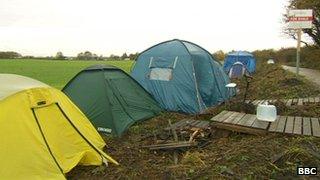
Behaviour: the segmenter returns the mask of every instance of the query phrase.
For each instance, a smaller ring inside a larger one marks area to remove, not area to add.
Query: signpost
[[[313,15],[313,11],[309,9],[295,9],[293,10],[289,10],[288,16],[288,20],[289,22],[288,27],[289,29],[293,29],[297,31],[297,47],[296,66],[296,75],[298,75],[299,74],[300,58],[301,37],[302,33],[302,29],[308,29],[312,28]]]

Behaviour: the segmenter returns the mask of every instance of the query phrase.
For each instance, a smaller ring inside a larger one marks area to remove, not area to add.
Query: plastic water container
[[[257,112],[256,115],[258,120],[267,121],[272,122],[276,120],[277,116],[277,111],[275,106],[273,105],[268,105],[267,103],[265,104],[259,104],[257,108]]]

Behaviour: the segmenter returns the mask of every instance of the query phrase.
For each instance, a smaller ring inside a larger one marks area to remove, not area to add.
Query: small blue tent
[[[237,62],[240,62],[245,65],[245,66],[249,73],[251,73],[255,72],[256,66],[256,61],[253,55],[252,54],[245,51],[238,51],[230,53],[226,56],[224,63],[224,65],[223,67],[225,71],[226,72],[228,73],[233,64]]]
[[[133,68],[131,75],[136,80],[154,97],[163,108],[169,111],[174,111],[195,114],[201,113],[209,107],[216,105],[226,100],[229,96],[228,92],[225,85],[229,83],[229,79],[227,75],[223,70],[221,64],[213,59],[211,55],[205,50],[199,46],[190,42],[175,39],[170,41],[163,42],[152,47],[146,50],[139,55]]]
[[[240,62],[237,62],[233,64],[230,69],[228,74],[230,79],[238,78],[242,78],[246,73],[247,75],[247,70],[245,66],[245,65]]]

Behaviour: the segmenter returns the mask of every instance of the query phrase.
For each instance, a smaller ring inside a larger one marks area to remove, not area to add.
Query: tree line
[[[58,60],[132,60],[136,59],[139,53],[129,53],[131,54],[124,53],[120,56],[111,54],[110,56],[101,56],[103,55],[98,56],[98,55],[89,51],[86,51],[78,53],[77,56],[73,57],[70,57],[66,56],[60,51],[55,54],[55,56],[38,57],[32,56],[23,56],[19,53],[12,51],[0,51],[0,59],[39,59]]]

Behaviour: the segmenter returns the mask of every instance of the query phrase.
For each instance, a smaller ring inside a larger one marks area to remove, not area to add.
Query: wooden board
[[[285,127],[286,123],[286,121],[287,117],[283,116],[282,115],[279,119],[279,121],[276,128],[274,132],[280,132],[280,133],[284,132]]]
[[[315,98],[311,97],[309,97],[309,103],[314,103],[315,102]]]
[[[181,120],[171,125],[171,127],[166,127],[165,130],[178,129],[183,129],[189,127],[204,128],[202,129],[208,128],[210,123],[208,121],[198,120],[182,119],[184,120]]]
[[[213,122],[212,125],[217,128],[222,129],[238,132],[240,132],[250,134],[259,135],[263,135],[267,134],[267,132],[266,130],[254,128],[250,127],[242,126],[234,124],[229,124],[218,122]]]
[[[215,118],[211,124],[217,128],[219,128],[233,131],[246,133],[251,134],[258,134],[256,135],[266,134],[267,132],[271,132],[291,134],[303,135],[320,137],[320,120],[317,118],[304,117],[282,116],[277,116],[277,119],[273,122],[262,121],[258,120],[254,114],[247,114],[235,112],[228,112],[218,118]],[[225,120],[221,121],[221,119],[222,118]],[[229,117],[223,117],[227,115]]]
[[[277,101],[280,101],[286,104],[286,106],[298,105],[299,106],[309,103],[319,103],[320,101],[320,97],[309,97],[307,98],[301,98],[285,99],[281,99],[275,100],[277,99],[265,100],[257,100],[251,101],[252,104],[256,106],[259,104],[264,104],[266,102],[270,103],[268,104],[273,104]],[[246,100],[246,102],[249,102],[249,100]]]
[[[276,120],[270,124],[269,130],[268,131],[272,132],[276,132],[275,131],[279,122],[280,116],[277,116]]]
[[[209,124],[211,124],[207,121],[202,121],[198,124],[196,125],[200,128],[206,129],[204,128],[209,128]]]
[[[230,121],[230,123],[235,124],[243,118],[246,114],[244,113],[239,113],[238,116],[233,119],[233,121]]]
[[[188,120],[184,119],[182,120],[181,120],[177,122],[170,127],[165,128],[165,130],[175,129],[180,126],[186,123],[186,121]]]
[[[159,150],[164,149],[162,150],[168,149],[172,149],[183,148],[195,146],[197,145],[197,142],[188,142],[182,141],[184,142],[176,142],[164,144],[159,144],[144,146],[141,147],[145,148],[149,148],[151,150]]]
[[[295,117],[294,126],[293,133],[296,134],[301,134],[302,132],[302,117]]]
[[[320,137],[320,128],[319,119],[317,118],[311,118],[311,123],[313,136]]]
[[[255,115],[251,115],[249,116],[248,116],[246,121],[242,121],[243,125],[242,123],[241,125],[250,127],[250,125],[251,127],[254,122],[256,118],[256,116]]]
[[[270,122],[258,120],[256,117],[251,127],[256,128],[263,129],[267,130],[268,126],[269,126]]]
[[[251,103],[254,105],[258,105],[258,104],[260,100],[256,100]]]
[[[227,123],[231,123],[235,118],[236,117],[240,114],[237,112],[233,112],[233,114],[232,114],[223,121],[221,122]]]
[[[223,111],[221,112],[217,115],[211,118],[211,121],[215,121],[219,119],[226,114],[230,112],[231,111]]]
[[[291,106],[292,102],[292,99],[288,99],[285,103],[286,103],[286,106]]]
[[[303,129],[303,135],[312,135],[311,124],[310,118],[308,117],[303,117],[303,126],[302,131]]]
[[[271,100],[271,103],[275,103],[277,100],[278,99],[275,99]]]
[[[285,128],[284,132],[287,133],[292,134],[293,133],[294,123],[294,117],[290,116],[288,116],[287,119]]]
[[[298,99],[296,98],[295,97],[292,101],[293,104],[297,104],[298,103]]]
[[[239,121],[232,123],[235,124],[240,125],[244,125],[246,121],[250,118],[251,114],[245,114]]]

